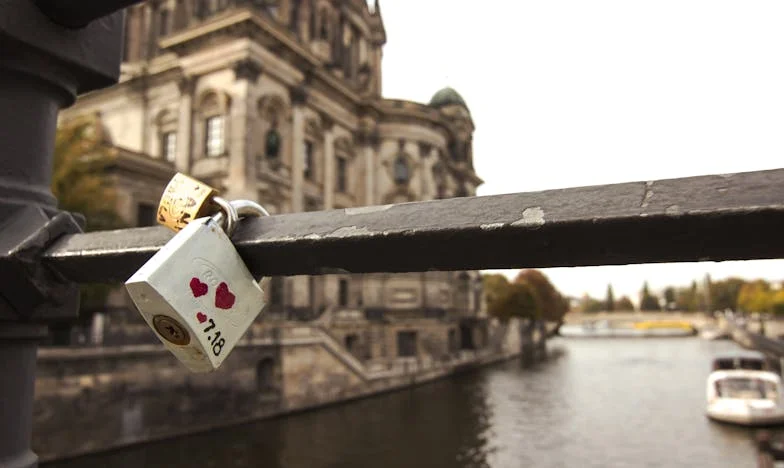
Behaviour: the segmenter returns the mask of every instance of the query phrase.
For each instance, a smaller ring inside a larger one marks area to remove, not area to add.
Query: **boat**
[[[613,323],[608,320],[597,320],[593,321],[587,321],[580,324],[565,324],[561,326],[558,333],[563,337],[605,338],[610,337],[620,338],[641,337],[680,337],[693,335],[695,331],[689,322],[675,321],[643,321],[623,324]]]
[[[711,420],[745,426],[763,426],[784,424],[784,404],[782,404],[782,377],[770,367],[764,355],[756,352],[745,352],[714,358],[712,370],[707,380],[706,391],[707,403],[706,414]]]

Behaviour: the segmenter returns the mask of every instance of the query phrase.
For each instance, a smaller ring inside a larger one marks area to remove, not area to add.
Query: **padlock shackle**
[[[231,237],[236,229],[237,223],[241,217],[250,216],[270,216],[269,212],[258,203],[248,200],[240,200],[228,201],[219,197],[213,197],[213,201],[222,209],[213,218],[219,225],[223,226],[227,235]]]
[[[255,202],[248,200],[236,200],[229,203],[235,208],[237,212],[239,217],[250,216],[270,216],[269,212],[265,208],[259,204]]]
[[[236,228],[236,225],[239,219],[238,211],[232,203],[220,197],[215,197],[213,197],[213,202],[221,208],[220,212],[216,214],[213,218],[218,224],[222,226],[229,239]]]

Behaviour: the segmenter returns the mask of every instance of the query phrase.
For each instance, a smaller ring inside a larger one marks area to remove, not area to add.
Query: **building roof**
[[[459,93],[454,89],[450,87],[445,87],[434,94],[429,103],[430,106],[438,108],[449,105],[459,105],[469,109],[465,101]]]

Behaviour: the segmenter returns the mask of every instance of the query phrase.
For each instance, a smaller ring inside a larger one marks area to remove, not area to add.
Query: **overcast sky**
[[[382,0],[381,6],[388,37],[383,64],[383,95],[427,102],[434,92],[448,84],[458,90],[467,102],[475,123],[474,151],[476,171],[486,182],[478,191],[484,195],[632,181],[781,168],[784,150],[784,1],[669,0],[643,1],[617,0],[489,0],[482,2],[458,0]],[[669,284],[685,284],[708,273],[716,279],[732,275],[784,280],[784,260],[767,261],[648,265],[547,269],[546,273],[565,294],[603,296],[610,282],[617,293],[636,297],[644,279],[657,289]]]

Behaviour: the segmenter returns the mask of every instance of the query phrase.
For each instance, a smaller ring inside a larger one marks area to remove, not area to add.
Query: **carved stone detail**
[[[252,82],[257,81],[262,71],[260,66],[255,62],[251,60],[242,60],[234,64],[233,71],[234,71],[236,80],[246,80]]]

